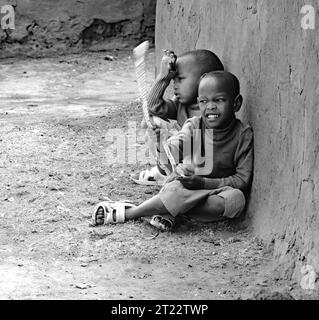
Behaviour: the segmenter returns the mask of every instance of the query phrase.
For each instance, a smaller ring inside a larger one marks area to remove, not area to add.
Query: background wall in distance
[[[60,54],[78,52],[85,49],[96,51],[103,50],[120,49],[134,45],[142,39],[148,39],[152,41],[154,37],[156,0],[137,0],[133,1],[127,0],[51,0],[0,0],[0,5],[9,4],[14,5],[16,26],[14,30],[0,30],[0,57],[5,57],[23,54],[33,57],[39,57],[52,54]]]

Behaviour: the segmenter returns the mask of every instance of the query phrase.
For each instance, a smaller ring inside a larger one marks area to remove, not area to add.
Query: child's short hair
[[[190,56],[194,58],[196,62],[197,66],[198,64],[200,74],[206,73],[219,70],[224,70],[224,67],[222,63],[215,53],[209,50],[203,49],[199,49],[190,51],[184,53],[179,56],[180,58],[183,57]]]
[[[223,78],[229,85],[232,89],[234,96],[235,97],[240,94],[240,84],[238,78],[233,74],[227,71],[214,71],[206,73],[205,73],[201,76],[200,81],[201,83],[202,79],[209,77],[216,78]]]

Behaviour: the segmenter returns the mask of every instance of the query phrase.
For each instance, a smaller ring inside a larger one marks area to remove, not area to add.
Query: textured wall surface
[[[136,42],[139,38],[147,38],[152,39],[154,36],[156,0],[81,0],[0,0],[0,5],[9,4],[14,5],[15,11],[16,29],[7,31],[0,30],[0,57],[25,54],[35,57],[55,53],[77,52],[85,48],[96,50],[120,48]]]
[[[196,48],[207,48],[219,55],[227,69],[239,76],[245,103],[239,116],[245,121],[249,121],[253,127],[255,135],[255,164],[254,179],[248,216],[255,232],[268,242],[275,241],[275,254],[284,275],[306,280],[310,273],[319,272],[319,162],[318,158],[319,148],[319,23],[316,30],[303,30],[300,23],[301,19],[300,9],[306,3],[302,0],[159,0],[157,5],[156,40],[157,59],[160,59],[162,48],[173,48],[177,53]],[[318,21],[319,17],[319,1],[306,1],[315,7]]]

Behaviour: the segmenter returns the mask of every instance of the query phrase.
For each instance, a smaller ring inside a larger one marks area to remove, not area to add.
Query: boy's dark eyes
[[[224,102],[227,100],[224,98],[218,98],[211,100],[214,102],[218,102],[216,103],[220,102]],[[207,104],[209,100],[207,99],[199,99],[198,101],[200,102],[198,103]]]

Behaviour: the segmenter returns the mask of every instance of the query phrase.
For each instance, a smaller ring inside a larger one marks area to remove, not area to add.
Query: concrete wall
[[[34,57],[57,53],[79,52],[84,49],[97,50],[120,48],[135,44],[142,38],[154,39],[156,0],[40,0],[0,0],[0,6],[11,3],[15,8],[16,29],[12,31],[0,30],[0,57],[11,56],[19,54],[24,54]]]
[[[156,29],[155,37],[158,63],[163,48],[171,48],[178,53],[195,48],[206,48],[215,52],[225,64],[226,68],[236,74],[240,80],[245,103],[240,116],[244,121],[248,121],[253,125],[255,136],[255,162],[254,179],[250,204],[248,210],[248,217],[255,232],[267,242],[275,241],[275,254],[283,275],[305,280],[311,273],[319,271],[319,116],[319,23],[316,30],[303,30],[300,23],[301,19],[300,10],[306,1],[298,0],[159,0],[157,6]],[[318,21],[319,0],[306,2],[315,6]]]

